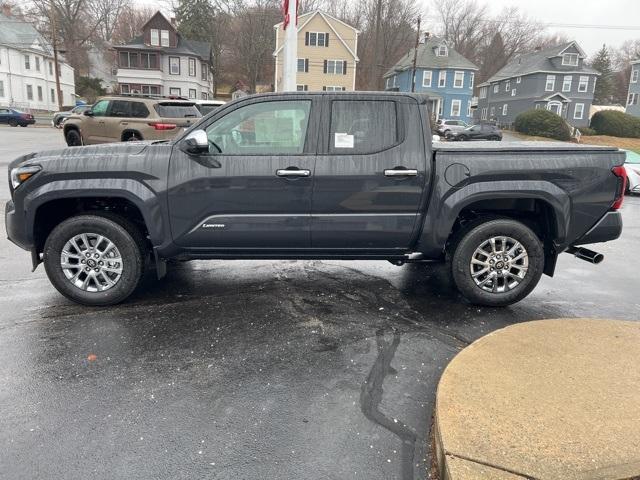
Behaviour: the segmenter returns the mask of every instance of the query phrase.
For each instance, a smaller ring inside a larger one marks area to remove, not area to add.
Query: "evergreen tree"
[[[614,88],[614,74],[610,54],[605,44],[596,55],[591,66],[601,74],[597,79],[594,95],[594,104],[599,105],[609,105],[613,102]]]

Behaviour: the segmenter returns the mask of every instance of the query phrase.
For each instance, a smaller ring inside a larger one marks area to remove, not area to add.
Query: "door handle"
[[[275,174],[280,177],[309,177],[311,174],[310,170],[300,169],[290,167],[286,169],[278,169]]]
[[[393,169],[388,169],[384,170],[384,175],[388,177],[405,176],[418,176],[418,169],[407,169],[403,167],[397,167]]]

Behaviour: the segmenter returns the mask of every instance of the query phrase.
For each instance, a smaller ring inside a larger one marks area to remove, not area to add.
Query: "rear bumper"
[[[582,245],[594,243],[599,243],[617,239],[621,235],[623,223],[620,212],[616,211],[610,211],[605,214],[588,232],[576,241],[571,244],[574,245]]]

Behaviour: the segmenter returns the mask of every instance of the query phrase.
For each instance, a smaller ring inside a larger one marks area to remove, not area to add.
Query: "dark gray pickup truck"
[[[619,212],[625,188],[624,153],[612,148],[558,144],[432,144],[426,96],[391,93],[293,93],[252,96],[224,105],[172,141],[120,143],[36,153],[16,159],[9,167],[12,200],[5,206],[8,238],[31,253],[34,268],[42,261],[52,283],[63,295],[85,305],[107,305],[122,301],[134,291],[147,265],[155,265],[159,279],[166,273],[166,260],[219,259],[376,259],[402,263],[450,260],[455,283],[465,298],[477,304],[499,306],[515,303],[532,291],[543,273],[553,276],[557,255],[566,250],[597,264],[603,256],[578,246],[617,239],[623,229]]]

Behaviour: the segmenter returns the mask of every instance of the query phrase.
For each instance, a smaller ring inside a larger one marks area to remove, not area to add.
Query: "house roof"
[[[418,46],[416,65],[417,68],[446,68],[457,69],[478,70],[477,66],[452,48],[446,44],[445,40],[432,36],[425,39],[425,42]],[[415,48],[412,48],[390,69],[384,74],[385,78],[399,72],[412,68]],[[443,44],[448,46],[448,56],[437,56],[434,51]]]
[[[8,17],[0,13],[0,43],[9,46],[21,49],[31,49],[36,44],[49,55],[53,53],[50,46],[36,30],[32,24],[17,19],[13,17]]]
[[[177,34],[177,47],[172,47],[152,46],[145,44],[143,34],[132,39],[129,43],[122,45],[114,45],[114,49],[131,50],[149,50],[149,49],[170,55],[189,55],[196,56],[205,61],[209,61],[211,53],[211,45],[206,42],[186,39]]]
[[[515,58],[501,69],[494,75],[481,85],[486,85],[509,78],[516,77],[537,72],[554,72],[556,71],[563,72],[552,64],[551,59],[558,57],[566,50],[573,45],[576,48],[581,58],[585,58],[585,54],[576,42],[572,41],[559,45],[521,55]],[[597,71],[583,64],[581,67],[572,67],[572,71],[579,71],[585,73],[600,75]]]

